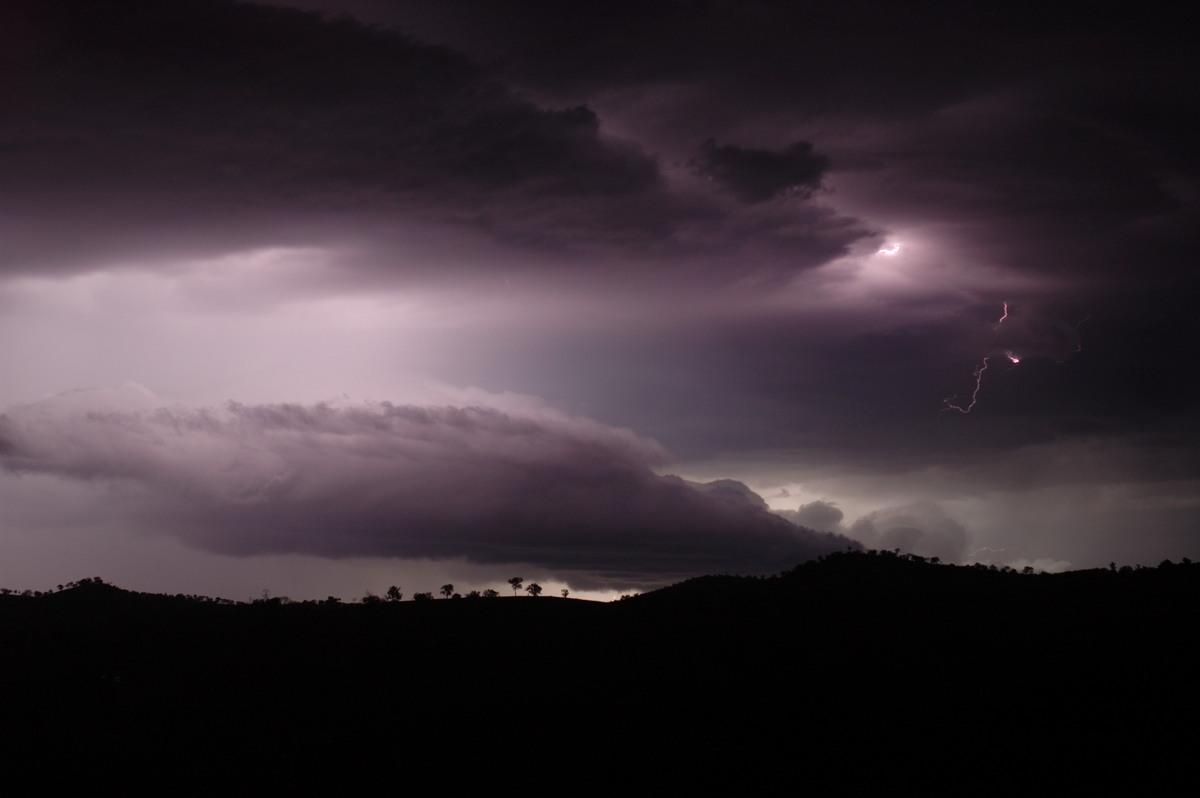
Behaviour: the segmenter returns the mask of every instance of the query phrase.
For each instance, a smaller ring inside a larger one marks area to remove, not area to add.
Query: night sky
[[[1193,29],[1163,7],[1063,2],[1028,9],[960,3],[299,0],[259,5],[218,0],[9,0],[0,23],[0,585],[36,589],[95,575],[132,589],[231,596],[358,597],[368,591],[505,588],[509,576],[602,599],[706,573],[774,573],[828,551],[858,546],[1047,571],[1200,557],[1200,331],[1198,323],[1200,65]]]

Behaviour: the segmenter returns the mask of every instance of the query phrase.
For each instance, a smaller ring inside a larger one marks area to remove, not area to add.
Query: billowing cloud
[[[692,231],[715,226],[724,231],[721,247],[741,246],[778,231],[796,269],[805,268],[862,234],[830,212],[751,223],[728,219],[735,210],[671,186],[657,158],[639,143],[607,133],[599,114],[582,102],[546,107],[504,85],[490,69],[446,47],[425,44],[397,31],[302,11],[221,0],[151,3],[134,0],[100,4],[71,0],[22,4],[20,46],[7,49],[11,74],[23,76],[4,92],[7,113],[0,125],[0,272],[90,268],[137,259],[205,256],[261,246],[351,244],[381,255],[361,260],[402,275],[429,274],[428,261],[458,272],[496,268],[496,246],[526,252],[525,266],[552,257],[555,271],[584,272],[595,257],[637,257],[678,272],[713,243]],[[712,146],[699,166],[719,184],[754,203],[785,190],[808,191],[817,185],[825,162],[804,143],[780,152]]]
[[[872,549],[894,550],[926,557],[938,557],[942,562],[959,563],[964,561],[969,534],[965,525],[951,516],[937,502],[925,501],[887,507],[867,513],[848,525],[843,525],[844,513],[835,503],[825,500],[818,500],[804,504],[795,510],[776,510],[777,514],[798,525],[842,534]]]
[[[787,510],[775,511],[781,516],[799,525],[824,531],[832,531],[839,530],[844,516],[843,511],[830,501],[818,500],[804,504],[795,510]]]
[[[857,519],[846,532],[849,536],[870,548],[887,550],[898,549],[902,552],[927,557],[937,557],[944,562],[955,563],[962,562],[968,540],[966,527],[951,517],[937,504],[930,502],[919,502],[910,505],[879,510]]]
[[[395,223],[397,212],[440,224],[478,229],[517,239],[534,235],[549,241],[604,231],[616,237],[652,234],[645,210],[622,213],[621,209],[654,192],[660,178],[656,162],[636,146],[601,136],[597,116],[585,107],[546,110],[503,88],[463,56],[350,20],[218,0],[193,0],[164,4],[126,0],[111,4],[53,0],[24,9],[22,45],[9,53],[21,82],[4,93],[8,113],[0,127],[0,206],[11,220],[0,245],[0,266],[11,269],[127,255],[129,251],[188,250],[366,234]],[[580,203],[565,230],[562,203]],[[68,241],[55,232],[66,223],[74,229]]]
[[[79,392],[12,409],[0,422],[0,458],[7,469],[113,483],[117,505],[138,523],[169,531],[202,548],[229,554],[301,553],[332,557],[464,558],[481,563],[528,563],[571,576],[577,585],[645,585],[708,572],[772,572],[849,544],[847,539],[798,527],[768,512],[760,499],[736,482],[698,488],[651,470],[668,456],[658,444],[623,430],[545,410],[523,414],[476,406],[232,404],[218,410],[155,405],[144,390],[132,385],[119,392]],[[112,409],[123,398],[135,409]]]

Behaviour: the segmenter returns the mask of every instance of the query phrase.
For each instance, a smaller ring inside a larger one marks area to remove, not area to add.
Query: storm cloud
[[[361,234],[397,213],[418,214],[428,222],[485,229],[499,235],[553,240],[587,233],[583,214],[574,215],[571,231],[556,231],[553,204],[578,201],[613,234],[652,234],[634,214],[622,214],[614,203],[634,203],[654,193],[660,176],[655,161],[635,145],[601,136],[596,115],[585,107],[546,110],[492,82],[482,70],[458,54],[350,20],[232,2],[196,0],[165,4],[128,1],[112,4],[58,0],[23,5],[10,75],[24,76],[7,91],[5,120],[0,129],[0,206],[15,221],[0,251],[0,265],[7,269],[52,266],[143,250],[202,251],[214,244],[299,242],[319,236]],[[56,221],[74,229],[70,242],[58,240],[45,213],[52,207]]]
[[[351,19],[223,0],[98,4],[82,0],[18,3],[10,60],[5,118],[0,124],[0,208],[8,219],[0,246],[0,269],[7,271],[77,270],[138,257],[206,257],[248,247],[342,242],[384,253],[420,241],[471,237],[528,251],[527,266],[551,254],[694,258],[715,241],[696,238],[694,230],[717,226],[738,241],[797,226],[797,218],[741,223],[729,208],[669,186],[658,158],[636,142],[604,132],[601,117],[584,103],[547,108],[503,84],[490,69],[453,50]],[[696,168],[748,201],[757,202],[782,191],[814,189],[825,162],[805,143],[778,153],[727,146],[707,148]],[[785,236],[792,251],[803,244],[812,254],[793,268],[811,267],[831,245],[836,252],[863,233],[826,214],[808,214],[806,237]],[[435,255],[438,269],[485,270],[493,259],[477,251],[466,259]],[[389,269],[410,276],[429,272],[428,265],[389,258]],[[686,270],[685,260],[659,267]]]
[[[25,554],[0,558],[8,579],[57,581],[81,539],[114,564],[105,577],[161,582],[165,548],[199,586],[214,575],[308,559],[286,592],[306,596],[335,556],[351,592],[392,567],[483,588],[518,561],[526,578],[560,572],[614,586],[709,570],[769,571],[810,550],[808,533],[764,515],[770,508],[798,524],[947,559],[1087,565],[1198,557],[1200,386],[1195,252],[1200,248],[1200,166],[1189,133],[1197,127],[1197,47],[1177,6],[1012,8],[934,1],[902,4],[586,0],[562,6],[524,0],[178,0],[16,0],[0,28],[0,454],[4,539]],[[132,381],[155,393],[78,391]]]
[[[855,521],[848,530],[848,534],[869,548],[900,551],[926,557],[935,557],[945,562],[960,563],[963,559],[968,541],[968,534],[964,525],[952,518],[940,507],[932,503],[924,502],[906,506],[888,508],[874,512]]]
[[[194,545],[233,555],[300,553],[332,557],[464,558],[480,563],[532,563],[588,587],[647,585],[708,572],[776,572],[820,554],[854,545],[844,538],[796,526],[769,513],[763,501],[735,482],[696,486],[650,470],[668,457],[658,444],[627,431],[547,411],[522,415],[485,407],[416,407],[385,403],[356,405],[229,405],[218,410],[160,406],[114,411],[113,398],[147,406],[151,395],[134,385],[120,391],[76,393],[16,408],[0,420],[0,457],[7,470],[111,482],[126,517],[182,537]]]
[[[688,163],[696,172],[749,203],[763,202],[786,192],[807,196],[820,187],[822,174],[828,167],[828,159],[814,152],[810,142],[797,142],[778,152],[760,149],[743,148],[727,144],[719,146],[713,138],[703,142],[699,154]]]

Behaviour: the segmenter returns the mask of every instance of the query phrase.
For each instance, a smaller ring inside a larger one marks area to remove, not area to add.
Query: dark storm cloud
[[[1173,546],[1188,535],[1200,413],[1200,320],[1195,262],[1200,243],[1198,53],[1189,21],[1170,8],[1064,3],[1016,8],[985,4],[590,0],[560,5],[520,0],[278,0],[275,4],[352,13],[395,30],[222,0],[7,3],[0,47],[0,271],[27,274],[50,263],[95,272],[129,255],[149,269],[154,255],[281,247],[281,267],[257,270],[231,255],[218,298],[328,290],[328,306],[303,308],[312,336],[290,336],[266,300],[261,327],[218,356],[209,319],[138,316],[207,267],[163,258],[162,292],[134,293],[121,304],[103,281],[12,281],[0,297],[15,346],[0,354],[4,390],[16,400],[128,377],[161,385],[161,362],[204,361],[196,376],[164,387],[212,404],[237,371],[272,387],[248,396],[275,401],[347,391],[392,396],[348,384],[354,369],[308,368],[321,358],[353,362],[363,340],[331,334],[370,319],[339,299],[366,286],[394,316],[415,318],[365,345],[395,350],[364,369],[384,379],[419,365],[450,384],[520,392],[656,439],[706,478],[734,475],[768,491],[795,484],[824,497],[788,517],[805,525],[844,529],[838,508],[895,507],[857,525],[872,546],[958,553],[957,522],[990,547],[1021,539],[1028,555],[1086,562],[1097,545],[1093,495],[1133,496],[1118,487],[1143,480],[1153,508],[1128,526],[1150,529],[1166,518]],[[575,448],[577,470],[545,451],[546,475],[532,478],[498,453],[524,439],[477,421],[469,440],[497,443],[468,464],[448,442],[449,415],[431,423],[440,450],[479,495],[431,467],[429,502],[391,486],[420,484],[386,423],[379,444],[402,454],[381,467],[332,434],[309,446],[293,424],[265,425],[266,405],[241,411],[250,446],[230,448],[232,415],[213,414],[215,433],[188,433],[187,457],[149,469],[140,440],[157,405],[64,423],[35,441],[12,415],[0,432],[4,461],[82,477],[142,462],[111,486],[155,525],[214,549],[437,554],[470,549],[478,559],[517,557],[614,576],[622,567],[603,540],[635,552],[633,570],[721,549],[685,548],[673,531],[638,545],[622,531],[665,516],[634,508],[731,508],[732,529],[763,510],[740,483],[712,483],[701,493],[647,474],[655,455]],[[82,442],[103,428],[106,443],[56,460],[45,447],[76,430]],[[1104,557],[1152,544],[1107,522],[1113,541]],[[289,265],[288,244],[312,244],[314,277]],[[556,517],[571,518],[568,554],[548,543]],[[189,343],[169,353],[167,327],[186,322]],[[704,559],[698,570],[742,569],[733,555]],[[485,501],[497,496],[549,488],[538,502]],[[334,488],[320,460],[345,464],[346,486]],[[489,523],[450,524],[444,514],[459,506]],[[312,499],[281,476],[314,473]],[[246,485],[271,485],[276,494],[238,501]],[[561,421],[562,440],[594,439]],[[399,505],[362,495],[372,485]],[[327,535],[323,508],[343,531]],[[394,536],[398,517],[414,537]]]
[[[836,219],[805,220],[795,241],[797,251],[831,261],[870,233],[921,233],[946,262],[929,274],[922,291],[956,293],[959,305],[1037,302],[1064,330],[1091,316],[1083,331],[1114,349],[1110,358],[1090,350],[1058,375],[1043,360],[1064,360],[1064,348],[1034,340],[1035,360],[1013,377],[1053,385],[1044,402],[1075,407],[1173,384],[1194,401],[1196,382],[1174,364],[1196,360],[1200,338],[1195,315],[1194,254],[1200,247],[1200,164],[1186,134],[1200,124],[1194,75],[1200,68],[1185,16],[1170,7],[1138,8],[1077,3],[1022,9],[944,2],[896,4],[757,2],[583,2],[559,9],[520,0],[351,4],[341,7],[459,49],[492,66],[514,86],[627,115],[626,126],[686,165],[700,140],[715,137],[708,155],[692,162],[712,172],[728,147],[726,190],[748,199],[769,197],[784,186],[781,169],[737,170],[738,158],[780,156],[783,143],[803,138],[831,165],[809,178],[831,186]],[[949,353],[942,336],[912,328],[895,301],[874,304],[876,339],[838,342],[821,360],[840,359],[840,381],[856,369],[859,403],[872,391],[891,415],[893,385],[912,408],[968,388],[971,371],[988,351]],[[703,219],[690,228],[707,253],[738,253],[719,267],[726,276],[739,277],[738,267],[792,276],[800,269],[761,256],[752,243],[770,241],[773,253],[787,250],[783,220],[764,202],[743,213]],[[765,329],[751,350],[798,376],[808,364],[786,361],[788,349],[773,345]],[[881,339],[903,339],[908,348],[883,359],[872,348]],[[1137,412],[1140,400],[1133,395],[1105,412]],[[833,235],[850,213],[871,221]],[[1129,365],[1141,375],[1134,381],[1121,379]]]
[[[590,421],[547,413],[526,417],[478,407],[234,405],[220,411],[159,408],[134,411],[105,410],[99,398],[84,393],[17,408],[0,421],[3,463],[9,470],[55,474],[72,479],[111,481],[132,515],[207,549],[231,554],[300,553],[330,556],[462,557],[480,563],[527,563],[569,576],[577,584],[623,586],[655,583],[713,571],[769,573],[849,544],[845,538],[798,527],[769,513],[760,499],[737,482],[694,487],[677,478],[656,476],[650,467],[663,461],[666,453],[654,442]]]
[[[416,238],[444,240],[468,234],[510,246],[558,254],[603,251],[627,254],[692,256],[712,244],[687,232],[696,228],[721,230],[721,247],[801,226],[798,215],[746,224],[715,204],[669,190],[656,159],[635,143],[606,136],[597,113],[577,101],[558,108],[541,107],[498,82],[494,73],[461,54],[345,18],[221,0],[183,0],[179,2],[51,0],[19,4],[21,22],[3,88],[7,112],[0,126],[0,206],[7,218],[0,246],[0,269],[19,270],[50,266],[88,266],[121,258],[218,252],[254,246],[352,241],[387,252]],[[728,146],[714,149],[702,166],[718,183],[755,202],[787,188],[809,190],[819,176],[821,157],[810,152],[742,150]],[[807,238],[789,231],[780,242],[792,256],[792,269],[808,267],[862,234],[825,214],[807,214]],[[584,268],[559,258],[555,268]]]
[[[737,147],[733,145],[718,145],[713,138],[702,143],[699,154],[689,162],[689,166],[702,176],[749,203],[763,202],[785,192],[807,196],[820,187],[821,177],[829,165],[828,159],[814,152],[809,142],[796,142],[780,151]]]
[[[1025,9],[948,2],[878,3],[713,2],[600,0],[556,8],[525,0],[355,3],[339,6],[450,45],[493,65],[508,81],[546,95],[627,108],[636,129],[686,162],[699,140],[786,142],[784,130],[812,130],[816,150],[830,158],[845,200],[853,189],[852,207],[885,224],[935,223],[975,245],[971,256],[1012,269],[1090,279],[1102,275],[1122,279],[1167,273],[1198,244],[1195,203],[1200,167],[1187,135],[1200,121],[1194,83],[1185,78],[1200,67],[1184,12],[1168,6],[1141,8],[1075,3]],[[773,195],[779,184],[733,182],[752,199]]]
[[[1156,390],[1153,384],[1119,382],[1119,373],[1144,369],[1152,373],[1165,364],[1162,354],[1148,350],[1139,360],[1131,349],[1148,344],[1143,338],[1123,342],[1131,357],[1119,372],[1100,353],[1114,344],[1093,338],[1112,326],[1110,321],[1065,319],[1033,303],[1013,304],[1002,325],[1003,302],[973,304],[956,314],[933,314],[933,319],[887,325],[887,314],[877,308],[835,307],[826,313],[762,312],[752,318],[735,315],[697,330],[663,331],[652,337],[610,331],[588,338],[523,341],[508,361],[511,369],[555,375],[584,359],[589,367],[565,392],[544,376],[530,390],[565,405],[586,401],[591,416],[629,425],[656,438],[682,458],[704,459],[730,452],[786,450],[805,462],[848,465],[870,470],[921,467],[987,450],[1005,450],[1060,437],[1087,412],[1113,433],[1128,429],[1129,419],[1157,411],[1145,403]],[[974,373],[985,357],[991,358],[977,412],[966,418],[946,413],[945,397],[969,397],[975,385]],[[1173,384],[1187,386],[1190,375],[1180,373]],[[1018,366],[1007,359],[1009,350],[1022,359]],[[673,401],[680,396],[693,397],[687,404]],[[1111,372],[1113,385],[1099,382]]]
[[[747,507],[759,510],[767,510],[768,506],[763,498],[748,488],[745,484],[735,480],[725,479],[720,479],[705,483],[688,482],[687,484],[694,489],[711,496],[718,497],[727,502],[743,505]]]
[[[5,116],[0,128],[0,205],[11,220],[1,250],[6,268],[163,247],[220,247],[380,227],[399,212],[437,221],[497,227],[516,236],[533,229],[551,240],[556,234],[546,209],[578,200],[594,214],[593,235],[649,235],[654,224],[620,212],[618,204],[656,193],[658,165],[635,146],[603,138],[595,114],[586,108],[542,109],[503,88],[460,55],[349,21],[219,0],[176,2],[53,0],[20,5],[24,27],[4,84]]]
[[[747,106],[803,104],[817,112],[843,103],[850,95],[885,112],[910,111],[978,81],[978,70],[1004,48],[1008,35],[1035,22],[1054,21],[1056,14],[1039,9],[1037,16],[1007,9],[1003,13],[956,3],[877,4],[767,0],[749,2],[673,0],[649,3],[632,0],[584,0],[565,6],[528,0],[465,0],[383,3],[360,0],[302,0],[295,4],[320,8],[341,8],[370,19],[411,29],[422,37],[460,47],[498,65],[510,79],[546,92],[599,91],[610,88],[695,80],[708,84],[733,106],[713,109],[713,115],[737,113]]]
[[[1070,281],[1086,294],[1129,290],[1129,283],[1148,284],[1178,276],[1178,262],[1196,242],[1194,192],[1199,173],[1159,149],[1159,137],[1148,131],[1138,131],[1093,110],[1064,116],[1060,96],[1048,90],[1032,88],[976,98],[919,122],[891,127],[877,162],[854,166],[852,156],[833,147],[832,159],[848,166],[841,178],[841,189],[870,188],[855,197],[860,212],[889,219],[899,228],[936,222],[945,240],[969,247],[960,256],[978,263],[998,264],[1013,273]]]

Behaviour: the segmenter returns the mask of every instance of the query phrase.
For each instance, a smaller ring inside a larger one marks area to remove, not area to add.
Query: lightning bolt
[[[989,367],[991,359],[997,355],[991,354],[982,359],[981,364],[974,370],[973,375],[975,381],[974,388],[970,395],[970,401],[965,406],[954,402],[958,395],[952,395],[943,399],[944,408],[942,412],[953,410],[964,415],[969,414],[977,403],[982,386],[983,375]],[[1004,301],[1002,314],[992,329],[998,330],[1009,316],[1009,304]],[[1005,350],[1003,354],[1014,366],[1020,363],[1020,357],[1010,350]]]
[[[975,380],[975,385],[970,397],[970,402],[965,407],[954,404],[953,400],[957,398],[957,394],[943,399],[945,410],[953,410],[965,415],[970,413],[977,402],[978,395],[981,389],[983,374],[987,369],[989,365],[990,356],[983,358],[981,365],[977,367],[973,373]]]

